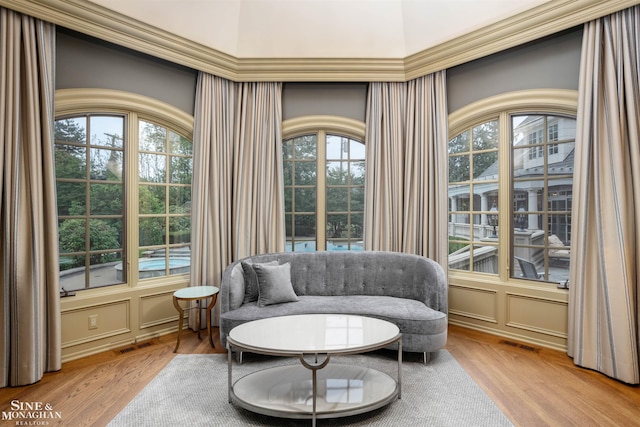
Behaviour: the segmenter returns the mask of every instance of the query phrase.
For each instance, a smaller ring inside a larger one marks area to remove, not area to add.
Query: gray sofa
[[[444,272],[441,266],[428,258],[409,254],[390,252],[360,251],[344,252],[338,251],[320,252],[292,252],[257,255],[233,262],[225,270],[222,277],[220,293],[220,336],[222,344],[226,347],[226,337],[233,327],[252,320],[283,315],[330,313],[362,315],[388,320],[398,326],[403,336],[403,351],[424,353],[427,362],[430,353],[435,352],[445,345],[447,337],[448,290]]]

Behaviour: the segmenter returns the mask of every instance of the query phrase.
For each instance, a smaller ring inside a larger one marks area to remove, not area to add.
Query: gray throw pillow
[[[278,266],[256,265],[253,266],[257,276],[259,293],[257,305],[261,307],[274,304],[299,301],[295,292],[291,281],[290,264],[286,263]]]
[[[255,265],[261,264],[273,266],[276,266],[280,263],[276,260],[265,263],[251,263],[244,261],[240,262],[243,269],[245,281],[245,291],[243,300],[243,304],[253,302],[258,300],[258,294],[259,296],[257,277],[255,271],[253,267]]]

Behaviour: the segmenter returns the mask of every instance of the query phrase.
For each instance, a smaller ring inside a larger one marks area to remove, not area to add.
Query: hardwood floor
[[[626,385],[595,372],[576,367],[566,354],[543,348],[536,348],[509,340],[451,325],[446,348],[513,422],[517,426],[627,426],[640,425],[640,388]],[[12,400],[47,403],[62,416],[59,423],[49,420],[49,426],[105,426],[174,357],[175,333],[160,338],[66,363],[61,371],[46,374],[40,382],[30,386],[0,389],[0,412],[8,411]],[[193,332],[183,332],[179,353],[223,353],[216,330],[216,350],[210,347],[205,332],[201,341]],[[14,421],[2,421],[0,425],[16,425]]]
[[[544,348],[537,348],[510,340],[457,327],[451,326],[446,348],[513,422],[516,426],[640,426],[640,387],[630,386],[609,378],[602,374],[575,366],[571,358],[564,353]]]

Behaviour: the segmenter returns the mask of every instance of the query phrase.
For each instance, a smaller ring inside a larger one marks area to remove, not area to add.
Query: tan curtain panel
[[[281,123],[282,119],[281,83],[241,83],[239,122],[239,130],[236,138],[233,171],[234,197],[233,202],[234,240],[234,260],[251,255],[257,254],[283,251],[285,242],[283,160]]]
[[[403,236],[404,183],[405,131],[406,83],[395,83],[373,82],[369,84],[365,122],[365,148],[366,152],[365,189],[365,210],[364,243],[366,250],[402,251],[404,243]]]
[[[371,82],[368,93],[366,121],[366,173],[365,248],[369,250],[383,250],[413,253],[429,257],[447,267],[447,189],[448,174],[447,151],[447,132],[446,73],[442,71],[403,83]]]
[[[447,271],[448,263],[448,154],[448,118],[446,98],[446,75],[444,71],[425,76],[408,82],[407,131],[407,144],[405,160],[404,189],[404,205],[403,238],[404,242],[403,251],[414,253],[429,257],[439,262]]]
[[[191,286],[208,285],[219,286],[221,275],[227,265],[237,259],[259,253],[284,251],[284,207],[281,122],[281,83],[237,83],[205,73],[200,73],[198,77],[194,123],[194,159],[192,189],[192,253]],[[189,327],[195,328],[196,317],[192,316]],[[216,305],[215,323],[219,317],[219,310]]]
[[[640,295],[638,287],[640,276],[640,166],[640,6],[636,7],[587,23],[584,32],[578,107],[572,229],[575,241],[571,254],[568,353],[578,365],[596,370],[627,383],[636,384],[640,383],[639,348],[639,323]]]
[[[55,26],[0,7],[0,55],[2,67],[0,71],[0,130],[2,137],[0,148],[0,275],[2,279],[2,292],[0,296],[0,340],[2,344],[0,352],[2,386],[19,386],[33,383],[41,379],[44,372],[61,369],[61,348],[57,216],[53,145]]]

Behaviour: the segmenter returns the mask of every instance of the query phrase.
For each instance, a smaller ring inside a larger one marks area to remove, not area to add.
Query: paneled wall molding
[[[131,310],[131,298],[120,298],[109,302],[90,304],[81,307],[73,308],[62,308],[61,313],[63,324],[72,323],[76,325],[75,329],[66,328],[63,330],[62,345],[62,350],[69,348],[131,333],[131,323],[129,314]],[[97,316],[97,322],[99,326],[96,333],[89,333],[86,326],[85,320],[91,315]]]
[[[594,19],[637,4],[637,0],[552,0],[535,8],[405,58],[390,59],[376,58],[304,58],[300,59],[284,58],[238,58],[169,33],[84,0],[0,0],[0,5],[48,21],[66,28],[185,66],[236,81],[342,81],[404,81],[471,61],[575,26]]]
[[[139,308],[139,317],[138,322],[140,330],[142,330],[157,326],[169,324],[170,323],[175,324],[179,319],[179,314],[173,305],[173,296],[174,290],[170,290],[163,292],[157,292],[140,295],[138,304]],[[186,310],[184,318],[188,318],[188,313]]]
[[[484,322],[498,324],[498,314],[497,310],[498,304],[498,294],[495,290],[487,289],[471,286],[466,286],[458,284],[449,284],[449,296],[450,300],[449,309],[449,314],[466,318],[478,320]]]
[[[517,293],[506,292],[506,313],[505,326],[522,329],[526,331],[567,339],[567,321],[568,305],[567,301],[553,298],[540,297]],[[540,319],[539,312],[545,313],[544,319]]]

